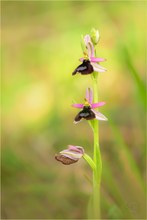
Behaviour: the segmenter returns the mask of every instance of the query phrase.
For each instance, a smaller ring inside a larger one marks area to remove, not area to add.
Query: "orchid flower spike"
[[[89,87],[86,91],[86,95],[85,102],[84,104],[72,104],[72,107],[79,108],[83,109],[76,115],[76,116],[74,120],[74,122],[75,124],[79,122],[83,119],[90,120],[95,119],[100,120],[104,120],[104,121],[108,120],[104,115],[99,112],[93,109],[103,106],[106,103],[104,102],[93,103],[93,93],[91,89]]]
[[[84,150],[83,147],[80,146],[68,145],[68,149],[66,149],[62,151],[58,154],[55,155],[55,159],[58,161],[59,161],[65,165],[69,165],[74,163],[78,161],[84,154]]]
[[[95,49],[93,43],[92,43],[90,35],[85,35],[84,38],[84,42],[87,49],[87,53],[84,52],[85,56],[86,57],[80,58],[80,61],[83,63],[77,67],[73,72],[72,75],[75,75],[77,73],[81,73],[83,75],[91,74],[93,71],[100,72],[105,72],[106,70],[107,69],[103,67],[98,64],[100,62],[102,62],[106,60],[103,58],[99,58],[95,57]]]

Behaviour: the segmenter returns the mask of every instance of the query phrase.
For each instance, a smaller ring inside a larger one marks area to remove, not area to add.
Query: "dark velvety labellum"
[[[76,160],[74,160],[70,158],[63,156],[65,155],[58,154],[54,156],[56,157],[54,158],[58,161],[59,161],[65,165],[69,165],[74,163],[78,161]]]
[[[72,74],[73,75],[74,75],[79,72],[80,73],[83,75],[91,74],[93,71],[93,67],[90,62],[89,60],[83,60],[83,63],[76,68]]]
[[[87,120],[91,120],[95,118],[95,114],[94,113],[91,109],[90,106],[84,106],[83,110],[79,112],[75,118],[75,122],[77,122],[81,120],[83,118]]]

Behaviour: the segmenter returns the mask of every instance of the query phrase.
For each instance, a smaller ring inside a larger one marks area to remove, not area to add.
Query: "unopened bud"
[[[99,37],[99,31],[93,28],[92,28],[90,36],[91,36],[91,40],[94,45],[97,45],[99,40],[100,35]]]
[[[58,161],[59,161],[65,165],[69,165],[74,163],[78,161],[81,157],[82,159],[83,153],[84,155],[84,151],[83,147],[79,146],[70,145],[67,147],[69,148],[62,151],[58,154],[55,155],[55,159]]]

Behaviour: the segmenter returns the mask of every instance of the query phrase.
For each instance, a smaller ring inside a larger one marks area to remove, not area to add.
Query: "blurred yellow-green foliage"
[[[91,86],[91,77],[78,75],[72,78],[71,73],[80,62],[78,60],[82,55],[80,44],[81,35],[87,34],[93,27],[99,29],[101,38],[97,47],[97,53],[99,57],[103,57],[108,60],[102,64],[109,70],[103,74],[99,74],[99,100],[108,103],[100,110],[109,118],[109,122],[100,122],[100,141],[103,164],[103,173],[101,195],[101,202],[102,218],[109,219],[145,219],[145,207],[146,203],[145,192],[145,89],[145,13],[146,5],[145,1],[1,1],[2,17],[1,35],[2,39],[1,49],[2,79],[2,189],[2,219],[87,219],[87,208],[92,189],[91,183],[85,177],[91,178],[91,172],[87,164],[82,160],[72,166],[65,166],[54,160],[55,153],[65,149],[68,144],[80,145],[84,147],[86,152],[92,156],[93,140],[92,133],[86,120],[77,125],[73,125],[73,120],[78,111],[71,108],[72,101],[82,102],[84,97],[86,88]]]

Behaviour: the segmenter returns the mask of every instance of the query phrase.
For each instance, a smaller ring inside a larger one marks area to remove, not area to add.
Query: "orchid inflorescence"
[[[96,57],[96,51],[95,47],[99,40],[99,33],[96,29],[92,29],[91,34],[88,34],[83,37],[82,38],[81,44],[84,56],[79,59],[82,63],[77,67],[75,69],[72,73],[72,75],[76,75],[78,72],[82,75],[89,75],[90,73],[93,83],[93,91],[91,88],[87,88],[86,95],[84,99],[84,103],[72,103],[72,107],[76,108],[81,109],[75,117],[73,122],[76,124],[83,120],[88,121],[93,131],[94,137],[93,160],[89,155],[85,153],[84,148],[80,146],[68,145],[68,148],[62,151],[55,155],[55,159],[65,165],[69,165],[77,162],[80,158],[84,158],[91,168],[93,172],[93,187],[92,208],[91,215],[92,219],[100,219],[100,186],[102,170],[102,163],[99,143],[98,124],[98,120],[105,121],[108,119],[96,109],[105,105],[105,102],[98,102],[97,80],[99,71],[101,73],[106,71],[107,69],[98,64],[106,60],[104,58]]]
[[[82,36],[82,47],[84,56],[83,57],[79,59],[82,63],[73,71],[72,75],[79,73],[82,75],[92,74],[94,72],[105,72],[106,70],[107,69],[98,64],[106,59],[98,57],[95,57],[95,47],[97,44],[99,40],[99,33],[97,30],[93,29],[92,28],[91,35],[86,34],[83,38]],[[75,125],[83,119],[90,120],[99,120],[106,121],[107,119],[103,114],[98,111],[94,110],[96,109],[106,104],[104,103],[106,102],[101,102],[93,103],[93,92],[91,88],[86,89],[86,96],[84,100],[84,104],[75,104],[77,103],[72,104],[72,107],[82,109],[76,116],[74,120]],[[62,151],[58,154],[56,154],[55,159],[61,162],[66,165],[68,165],[76,162],[84,155],[84,151],[82,147],[71,145],[69,145],[68,149],[66,149]]]

